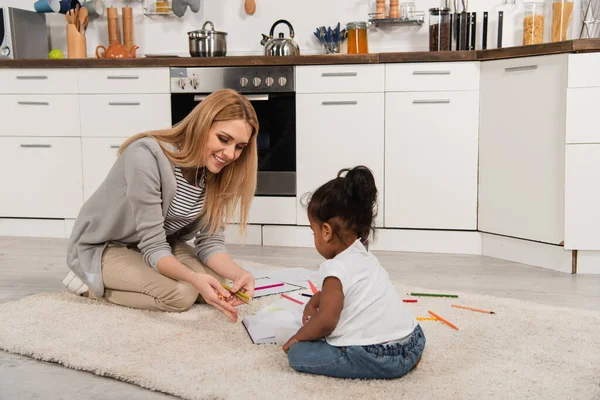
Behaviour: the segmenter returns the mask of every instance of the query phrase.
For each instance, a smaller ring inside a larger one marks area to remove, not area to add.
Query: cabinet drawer
[[[0,165],[3,172],[0,176],[0,186],[4,192],[0,198],[0,217],[57,218],[76,218],[83,201],[81,163],[81,138],[28,138],[0,137]]]
[[[600,115],[595,108],[600,104],[600,87],[594,88],[573,88],[567,89],[566,122],[566,143],[600,143],[600,131],[598,128],[600,125]]]
[[[395,64],[386,64],[385,69],[385,91],[444,91],[448,90],[457,91],[479,90],[479,82],[480,62],[455,62],[453,63],[417,63]]]
[[[377,92],[383,92],[384,84],[384,65],[329,65],[327,66],[300,66],[296,67],[296,93],[354,93]]]
[[[78,93],[77,70],[69,69],[0,69],[0,93],[5,94],[42,94],[69,93],[73,94]]]
[[[168,68],[119,68],[109,69],[99,68],[97,69],[83,69],[79,70],[79,92],[88,94],[129,93],[170,93],[170,77]]]
[[[93,137],[128,137],[141,132],[171,127],[170,96],[166,94],[134,94],[128,95],[120,94],[112,95],[80,95],[81,125],[82,136]]]
[[[600,69],[600,53],[589,53],[585,54],[570,54],[568,57],[568,88],[593,87],[600,87],[600,76],[598,72]]]
[[[120,138],[82,138],[83,176],[83,191],[84,201],[87,201],[104,180],[116,160],[118,148],[126,140],[125,136]]]
[[[77,95],[0,95],[0,110],[2,110],[2,124],[0,128],[0,136],[74,136],[80,136],[79,104]]]

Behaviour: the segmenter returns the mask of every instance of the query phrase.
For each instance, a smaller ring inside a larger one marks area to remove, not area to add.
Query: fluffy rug
[[[539,305],[521,301],[459,293],[460,299],[420,298],[417,304],[405,304],[419,317],[426,317],[429,309],[459,326],[458,332],[437,321],[421,321],[427,340],[424,356],[418,368],[399,380],[389,381],[342,380],[297,373],[289,368],[285,353],[276,345],[253,345],[241,323],[241,318],[278,299],[276,295],[260,299],[240,309],[240,322],[233,324],[221,313],[206,305],[196,305],[187,313],[175,314],[141,311],[119,307],[65,293],[48,293],[0,305],[0,348],[10,352],[25,355],[133,383],[143,387],[172,394],[187,399],[299,399],[322,398],[334,399],[365,398],[473,399],[491,398],[512,399],[600,399],[600,313]],[[451,308],[454,303],[492,310],[498,314],[492,315]],[[398,286],[401,293],[423,289]]]

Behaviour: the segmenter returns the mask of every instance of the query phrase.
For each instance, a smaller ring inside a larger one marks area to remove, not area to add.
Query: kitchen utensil
[[[487,48],[487,38],[488,32],[487,34],[488,26],[488,12],[483,12],[483,17],[482,36],[482,50],[486,50]]]
[[[250,15],[252,15],[255,13],[256,9],[256,7],[255,0],[245,0],[244,5],[245,12]]]
[[[108,29],[109,43],[109,47],[113,43],[117,42],[120,43],[120,37],[118,19],[118,15],[117,8],[113,7],[106,8],[107,15]]]
[[[105,46],[99,45],[96,49],[95,54],[97,58],[136,58],[136,51],[140,46],[134,46],[130,49],[125,48],[120,42],[113,42],[107,49]],[[99,52],[101,48],[104,51]]]
[[[221,57],[226,56],[227,50],[227,45],[226,40],[227,32],[215,31],[213,22],[207,20],[203,25],[201,30],[192,31],[188,32],[189,50],[191,57]],[[210,25],[210,29],[206,29],[206,25]]]
[[[338,22],[337,26],[332,29],[331,27],[325,28],[324,26],[316,28],[315,32],[313,32],[314,36],[322,43],[325,49],[327,54],[332,54],[340,52],[340,47],[341,43],[345,38],[345,30],[340,30],[340,23]]]
[[[385,6],[386,0],[376,0],[376,11],[375,18],[377,19],[381,19],[385,18]]]
[[[476,12],[472,12],[471,15],[470,36],[470,50],[475,50],[476,44]]]
[[[292,56],[300,54],[300,50],[298,45],[293,39],[295,35],[292,25],[286,20],[281,19],[275,22],[270,29],[269,37],[263,34],[262,37],[261,43],[265,48],[265,56]],[[290,33],[290,38],[285,38],[283,33],[279,33],[279,38],[273,38],[275,27],[282,23],[288,26]]]
[[[79,23],[79,27],[78,31],[83,35],[85,35],[85,30],[87,29],[88,23],[88,10],[85,8],[81,8],[79,11],[78,19]]]
[[[391,19],[396,19],[400,18],[399,7],[399,0],[390,0],[390,4],[389,17]]]
[[[503,22],[503,11],[499,11],[498,16],[498,27],[497,44],[497,48],[502,48]]]
[[[67,55],[69,59],[78,59],[87,57],[86,40],[85,36],[80,33],[75,24],[68,23],[67,28]]]
[[[133,16],[131,7],[122,7],[122,18],[123,40],[123,44],[127,49],[131,49],[135,45],[133,36]]]
[[[469,27],[470,29],[468,18],[469,15],[465,10],[458,15],[459,19],[459,28],[460,26],[459,35],[459,42],[460,40],[459,46],[456,50],[468,50],[469,47],[468,36]]]
[[[59,0],[39,0],[34,3],[34,8],[36,12],[41,13],[50,13],[54,12],[55,13],[60,11],[60,4]]]

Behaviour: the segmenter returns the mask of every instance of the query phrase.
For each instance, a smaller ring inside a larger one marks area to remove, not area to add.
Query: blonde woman
[[[178,312],[187,310],[196,302],[204,301],[222,311],[233,321],[237,321],[237,305],[242,303],[221,285],[223,277],[233,281],[231,292],[241,290],[251,297],[254,293],[254,277],[235,263],[226,251],[223,234],[224,226],[239,209],[240,227],[244,228],[256,185],[258,120],[254,109],[247,99],[233,90],[225,89],[213,93],[197,106],[183,121],[168,129],[138,134],[128,139],[119,150],[119,156],[104,181],[81,209],[69,242],[67,259],[70,272],[63,282],[73,293],[103,298],[111,303],[139,309]],[[185,243],[194,238],[194,247]]]

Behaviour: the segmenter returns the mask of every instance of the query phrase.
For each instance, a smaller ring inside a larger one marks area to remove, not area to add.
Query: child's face
[[[322,223],[314,220],[309,216],[309,221],[311,229],[313,232],[315,248],[316,248],[320,255],[327,259],[332,259],[335,255],[335,250],[332,246],[332,242],[333,234],[332,229],[330,224],[326,223]]]

